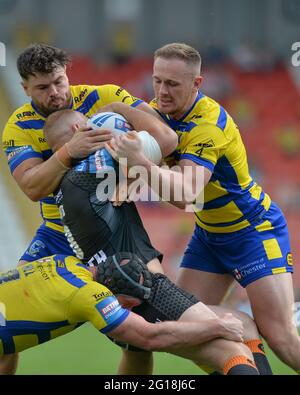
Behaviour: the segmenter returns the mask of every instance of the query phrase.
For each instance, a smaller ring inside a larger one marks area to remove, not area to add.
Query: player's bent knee
[[[244,339],[245,341],[249,340],[258,339],[260,336],[257,326],[255,322],[252,317],[251,317],[246,313],[237,310],[221,307],[223,306],[213,306],[209,305],[208,307],[215,313],[220,317],[229,312],[241,321],[242,321],[244,329]]]
[[[244,339],[245,341],[259,338],[260,336],[257,326],[255,322],[248,314],[238,311],[235,314],[235,316],[242,321],[244,329]]]

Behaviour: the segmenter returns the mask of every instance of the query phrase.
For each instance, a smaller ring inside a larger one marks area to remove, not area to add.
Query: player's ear
[[[73,133],[77,132],[80,128],[80,125],[77,123],[76,123],[72,125],[72,131]]]
[[[196,78],[195,76],[194,83],[194,87],[198,90],[200,89],[203,79],[203,77],[201,76],[197,76]]]

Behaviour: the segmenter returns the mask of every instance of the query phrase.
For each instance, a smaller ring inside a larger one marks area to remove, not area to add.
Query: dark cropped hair
[[[63,67],[70,63],[70,58],[64,50],[49,45],[43,44],[38,44],[36,43],[31,45],[22,52],[19,56],[17,60],[17,65],[18,71],[20,75],[23,79],[27,79],[31,75],[35,75],[36,72],[45,73],[50,73],[54,71],[57,67]]]

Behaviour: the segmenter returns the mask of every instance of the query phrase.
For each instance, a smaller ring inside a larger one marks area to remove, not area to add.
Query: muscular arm
[[[68,169],[63,167],[57,160],[57,159],[53,156],[46,161],[38,158],[32,158],[24,161],[17,167],[13,173],[13,176],[19,186],[22,190],[31,200],[36,201],[51,194],[58,186],[62,178]]]
[[[37,201],[45,197],[54,192],[66,172],[71,165],[72,158],[81,158],[103,147],[105,142],[111,137],[110,133],[104,133],[101,131],[91,130],[83,126],[79,131],[76,132],[68,143],[68,148],[62,147],[53,155],[49,159],[45,161],[39,158],[34,158],[26,159],[17,166],[13,172],[13,176],[21,189],[32,201]]]
[[[109,335],[119,341],[125,342],[149,351],[160,351],[171,352],[186,346],[195,346],[216,338],[223,336],[223,328],[218,318],[214,318],[197,322],[179,322],[167,321],[162,323],[150,324],[141,317],[131,312],[127,319],[115,329],[109,332]]]
[[[119,113],[124,116],[133,127],[136,131],[146,130],[156,139],[160,146],[162,152],[162,156],[164,157],[171,154],[176,148],[178,141],[177,134],[167,125],[161,121],[159,116],[148,104],[143,102],[134,108],[124,103],[116,102],[109,105],[111,111]]]

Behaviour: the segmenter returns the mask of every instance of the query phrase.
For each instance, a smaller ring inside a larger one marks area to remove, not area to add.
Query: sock
[[[259,373],[256,367],[254,362],[244,356],[235,356],[231,358],[225,363],[225,364],[223,368],[224,375],[259,375]]]
[[[244,342],[247,347],[249,348],[253,355],[256,366],[261,376],[262,375],[272,375],[273,373],[271,367],[265,354],[264,346],[263,345],[261,339],[252,339],[254,340],[249,340]]]

